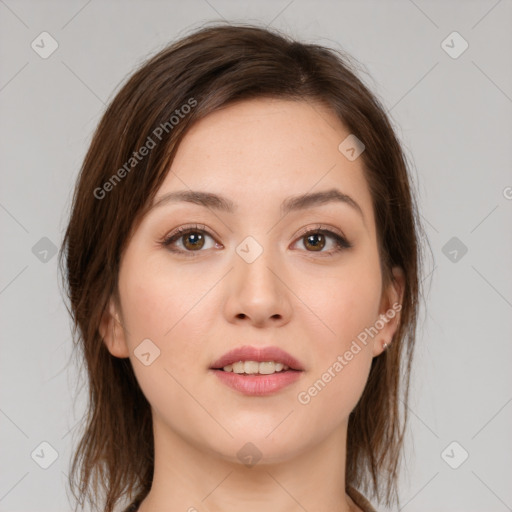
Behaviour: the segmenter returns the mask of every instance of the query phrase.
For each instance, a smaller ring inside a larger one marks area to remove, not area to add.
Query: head
[[[89,385],[89,416],[69,475],[80,499],[105,491],[105,510],[111,511],[124,493],[146,495],[151,487],[154,459],[153,424],[206,452],[233,462],[245,442],[256,444],[267,464],[290,460],[347,426],[346,484],[362,488],[390,504],[394,500],[407,416],[408,385],[413,352],[419,292],[420,255],[418,244],[419,225],[403,152],[381,104],[353,72],[346,56],[320,46],[300,43],[258,27],[225,25],[202,29],[166,48],[141,66],[120,90],[102,117],[81,169],[61,253],[78,348],[84,359]],[[227,351],[244,344],[258,346],[277,345],[298,358],[308,376],[300,393],[287,391],[268,397],[242,397],[219,388],[210,365]],[[292,408],[295,419],[270,438],[266,436]],[[348,351],[354,355],[337,372],[335,362]],[[313,205],[299,196],[328,192]],[[168,199],[175,192],[188,192],[188,200],[179,202]],[[140,346],[150,353],[148,366],[140,360]],[[202,206],[195,191],[211,194]],[[215,412],[209,417],[198,403]],[[347,153],[347,144],[361,154]],[[324,384],[310,389],[319,378]],[[184,390],[193,390],[194,400]]]

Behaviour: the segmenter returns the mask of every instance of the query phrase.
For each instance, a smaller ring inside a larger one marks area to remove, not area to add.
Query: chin
[[[307,447],[303,443],[304,439],[293,440],[284,436],[273,436],[271,440],[268,436],[268,431],[263,432],[255,431],[253,433],[247,432],[230,440],[228,445],[211,447],[215,454],[219,457],[230,463],[234,463],[248,467],[277,464],[289,461],[295,457]]]

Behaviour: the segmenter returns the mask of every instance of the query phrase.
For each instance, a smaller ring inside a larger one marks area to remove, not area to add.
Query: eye
[[[207,230],[205,225],[194,225],[192,226],[183,226],[175,230],[161,241],[162,245],[172,252],[179,253],[189,256],[195,256],[203,249],[208,249],[213,247],[222,248],[221,244],[216,243],[212,235]],[[314,228],[310,228],[301,234],[298,241],[302,241],[308,252],[315,252],[322,253],[322,256],[332,256],[341,251],[353,247],[342,234],[320,225]],[[331,249],[324,251],[323,249],[330,244],[327,243],[331,238]],[[208,247],[206,241],[209,237],[214,243]]]
[[[307,248],[312,248],[306,252],[322,252],[322,256],[331,256],[343,250],[351,248],[352,246],[342,234],[330,229],[328,229],[322,226],[317,227],[309,230],[301,234],[301,236],[299,240],[303,242],[303,246]],[[328,245],[327,241],[330,237],[331,241],[331,250],[322,251]]]
[[[194,252],[200,252],[206,246],[206,238],[210,238],[215,242],[212,235],[208,233],[204,226],[195,225],[193,226],[184,226],[179,228],[167,236],[161,243],[164,246],[172,252],[185,254],[188,256],[195,256]],[[181,242],[183,248],[176,248],[176,242]],[[214,246],[219,245],[214,242]],[[211,247],[206,247],[206,249],[211,248]]]

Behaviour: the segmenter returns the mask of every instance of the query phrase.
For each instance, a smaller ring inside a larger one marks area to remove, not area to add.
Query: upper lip
[[[210,368],[213,369],[219,369],[236,362],[243,361],[254,361],[259,362],[272,361],[284,364],[295,370],[302,370],[304,369],[301,363],[290,354],[276,346],[264,347],[258,348],[250,346],[241,346],[226,353],[217,360],[213,362]]]

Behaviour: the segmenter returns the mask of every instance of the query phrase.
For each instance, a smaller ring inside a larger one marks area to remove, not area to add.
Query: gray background
[[[1,73],[0,78],[2,187],[0,193],[0,220],[3,240],[0,285],[1,331],[0,396],[0,511],[70,511],[64,484],[76,431],[72,431],[83,413],[85,393],[76,391],[77,368],[71,361],[70,325],[58,285],[57,258],[47,251],[61,242],[69,208],[73,184],[91,136],[105,106],[126,76],[149,55],[206,21],[221,19],[268,24],[299,38],[344,49],[365,66],[369,76],[361,76],[385,104],[409,158],[423,218],[434,256],[426,259],[424,279],[427,308],[422,309],[410,407],[411,419],[407,445],[407,468],[402,478],[401,499],[405,512],[462,511],[500,512],[512,509],[511,469],[512,375],[510,371],[512,291],[511,267],[512,153],[512,1],[488,1],[260,1],[192,0],[188,2],[32,1],[0,0]],[[56,51],[44,60],[30,45],[45,30],[59,43]],[[457,30],[470,47],[455,59],[445,51],[460,52],[462,41],[446,37]],[[51,462],[51,450],[41,442],[49,442],[59,456],[46,470],[39,466]]]

